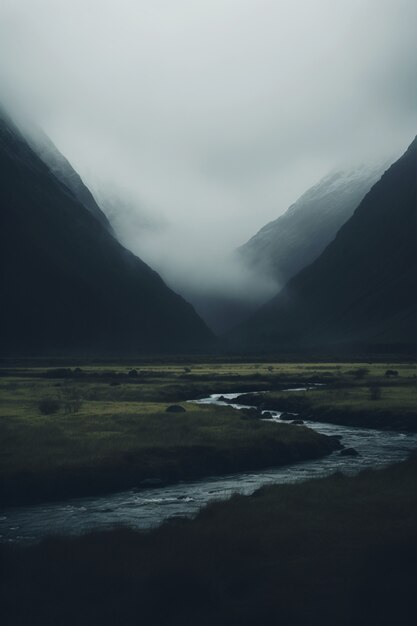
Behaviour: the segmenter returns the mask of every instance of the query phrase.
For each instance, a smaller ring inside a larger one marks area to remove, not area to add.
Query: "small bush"
[[[388,369],[387,371],[386,369],[385,376],[388,377],[397,377],[399,374],[400,373],[396,370]]]
[[[369,368],[363,367],[362,367],[354,369],[346,373],[350,374],[356,379],[360,380],[365,378],[365,376],[370,372]]]
[[[41,414],[46,415],[50,415],[58,412],[61,406],[61,404],[58,399],[49,397],[41,399],[38,404],[38,408]]]

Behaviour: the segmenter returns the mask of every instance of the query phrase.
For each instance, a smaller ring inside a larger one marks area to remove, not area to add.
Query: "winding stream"
[[[360,452],[358,457],[341,456],[339,450],[326,457],[281,467],[214,477],[162,487],[134,489],[105,495],[69,499],[64,501],[4,509],[0,513],[0,542],[35,542],[48,535],[55,534],[69,535],[80,534],[92,529],[107,529],[121,524],[143,529],[157,526],[167,519],[195,515],[201,507],[213,500],[225,500],[235,493],[249,495],[263,485],[295,482],[327,475],[336,471],[355,473],[364,468],[380,466],[404,460],[412,449],[417,448],[417,435],[305,421],[305,425],[325,435],[341,435],[343,444]],[[190,402],[201,404],[226,405],[224,401],[218,401],[221,396],[232,400],[242,394],[213,394],[206,398]],[[280,413],[270,411],[273,421],[280,425]],[[227,405],[239,410],[247,407],[233,403]]]

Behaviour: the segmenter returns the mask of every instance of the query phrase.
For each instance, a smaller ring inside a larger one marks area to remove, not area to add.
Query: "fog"
[[[0,98],[9,108],[26,115],[42,127],[77,170],[105,208],[120,239],[162,274],[169,284],[200,306],[204,295],[257,302],[272,295],[278,286],[244,271],[231,253],[267,222],[279,216],[307,188],[334,167],[383,155],[399,155],[415,136],[417,125],[417,3],[413,0],[212,0],[0,0]]]

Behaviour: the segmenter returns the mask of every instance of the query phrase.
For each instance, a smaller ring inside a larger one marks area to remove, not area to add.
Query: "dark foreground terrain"
[[[384,470],[367,471],[353,478],[337,474],[321,480],[264,488],[251,496],[236,496],[227,502],[209,505],[192,521],[177,519],[151,531],[136,531],[123,527],[73,538],[50,538],[32,547],[0,542],[0,623],[5,626],[383,626],[408,626],[417,622],[417,455],[408,461]],[[354,424],[409,431],[415,431],[416,373],[415,363],[145,363],[84,364],[10,363],[0,371],[2,406],[0,414],[0,482],[5,498],[17,502],[118,488],[128,480],[140,484],[141,479],[178,480],[191,476],[276,463],[293,461],[327,453],[337,443],[301,426],[269,424],[229,408],[189,405],[185,400],[215,393],[264,391],[247,400],[332,421],[336,414]],[[182,406],[186,412],[166,412],[170,405]]]
[[[211,505],[201,511],[196,520],[171,522],[154,531],[138,532],[122,528],[72,539],[50,539],[33,547],[1,546],[1,617],[3,625],[60,626],[99,626],[253,625],[409,626],[416,623],[417,551],[417,459],[416,455],[408,461],[383,470],[367,471],[353,478],[339,475],[305,483],[264,488],[250,497],[236,496],[228,502]]]

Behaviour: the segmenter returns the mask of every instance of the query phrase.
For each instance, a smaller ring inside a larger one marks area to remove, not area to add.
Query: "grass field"
[[[202,364],[198,367],[160,366],[114,368],[114,366],[102,367],[65,368],[25,367],[3,370],[0,379],[1,410],[0,415],[0,493],[5,502],[22,502],[107,491],[135,486],[148,479],[158,480],[164,483],[209,475],[277,465],[323,455],[334,449],[336,443],[308,429],[285,425],[279,426],[249,419],[229,408],[198,406],[182,402],[184,413],[167,413],[166,409],[171,403],[219,391],[269,389],[279,379],[268,370],[262,375],[250,365],[242,365],[242,375],[229,364],[222,369],[215,365]],[[52,402],[52,409],[46,415],[42,405]]]
[[[259,396],[245,396],[245,402],[267,409],[296,413],[309,420],[376,428],[385,428],[413,432],[417,432],[417,379],[412,370],[400,371],[401,375],[393,377],[370,371],[359,378],[355,375],[344,375],[329,382],[325,387],[293,392],[281,391],[268,391]]]
[[[0,369],[0,494],[6,502],[37,500],[106,491],[138,485],[143,480],[156,479],[164,483],[207,475],[265,467],[326,454],[330,450],[329,441],[309,430],[245,419],[231,409],[190,405],[183,401],[212,393],[266,391],[250,399],[250,403],[297,413],[321,421],[412,430],[417,430],[417,374],[414,364],[308,363],[227,363],[223,362],[177,363],[110,363],[98,365],[90,363],[39,363],[14,363]],[[325,387],[305,392],[285,392],[286,387],[306,385],[310,382],[322,382]],[[173,403],[182,403],[186,413],[166,413],[166,407]],[[52,403],[53,413],[43,409]],[[371,399],[376,388],[378,399]]]

